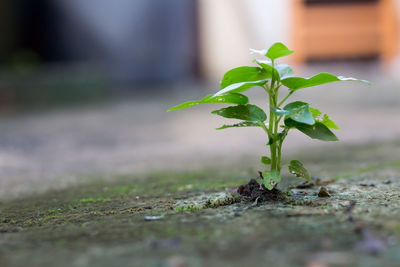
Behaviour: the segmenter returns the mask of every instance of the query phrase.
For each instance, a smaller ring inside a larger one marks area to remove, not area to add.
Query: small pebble
[[[331,197],[331,196],[328,190],[326,189],[328,188],[322,187],[321,187],[318,193],[318,197]]]

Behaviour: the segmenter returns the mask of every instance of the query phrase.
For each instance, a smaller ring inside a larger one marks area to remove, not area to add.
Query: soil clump
[[[244,185],[240,185],[237,190],[240,196],[245,198],[251,201],[263,202],[264,201],[280,201],[285,200],[283,193],[279,190],[275,188],[271,190],[268,190],[264,185],[257,182],[256,179],[251,179],[248,183]]]

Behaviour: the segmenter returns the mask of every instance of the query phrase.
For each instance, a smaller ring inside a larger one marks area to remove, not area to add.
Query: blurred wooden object
[[[390,0],[350,0],[346,1],[342,0],[293,0],[293,9],[294,15],[293,24],[293,48],[296,52],[294,55],[294,60],[299,63],[309,60],[317,59],[335,59],[364,58],[377,56],[381,58],[385,61],[392,59],[396,54],[397,50],[397,10],[394,1]]]

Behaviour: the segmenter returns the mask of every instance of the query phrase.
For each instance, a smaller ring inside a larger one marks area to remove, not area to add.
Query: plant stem
[[[271,133],[270,140],[268,140],[268,143],[272,142],[270,145],[271,163],[271,171],[274,170],[276,170],[276,136],[274,127],[275,125],[275,117],[276,115],[270,109],[270,117],[269,132]],[[270,98],[272,98],[271,96]]]
[[[270,134],[269,130],[263,122],[261,122],[257,123],[262,127],[267,134],[269,139],[270,137],[271,139],[271,132]]]
[[[278,170],[280,173],[281,167],[281,155],[283,142],[287,135],[289,130],[288,128],[285,128],[282,133],[281,139],[279,140],[278,155]]]
[[[287,96],[283,99],[282,100],[278,105],[277,107],[279,108],[294,92],[295,91],[290,91]]]
[[[270,145],[271,165],[270,169],[271,171],[276,170],[277,159],[276,156],[277,149],[276,144],[276,114],[272,111],[272,107],[275,107],[276,101],[276,93],[274,71],[272,71],[271,84],[269,96],[269,107],[270,111],[269,126],[269,132],[272,134],[268,143],[272,142]],[[272,60],[272,67],[274,67],[274,60]]]

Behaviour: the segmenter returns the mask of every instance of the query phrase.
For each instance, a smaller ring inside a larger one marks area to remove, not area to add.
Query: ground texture
[[[0,206],[0,266],[222,266],[389,266],[400,266],[400,162],[395,156],[400,154],[400,141],[392,141],[361,146],[340,146],[327,152],[323,149],[316,149],[294,156],[301,157],[315,178],[321,178],[317,185],[304,188],[295,188],[300,181],[287,177],[280,188],[285,189],[292,188],[285,201],[258,203],[239,199],[230,194],[230,187],[247,182],[249,178],[256,177],[256,169],[246,169],[247,163],[242,161],[227,168],[185,172],[156,172],[143,175],[121,175],[113,179],[89,178],[76,186],[2,202]],[[317,195],[321,186],[326,187],[332,197],[321,197]]]

